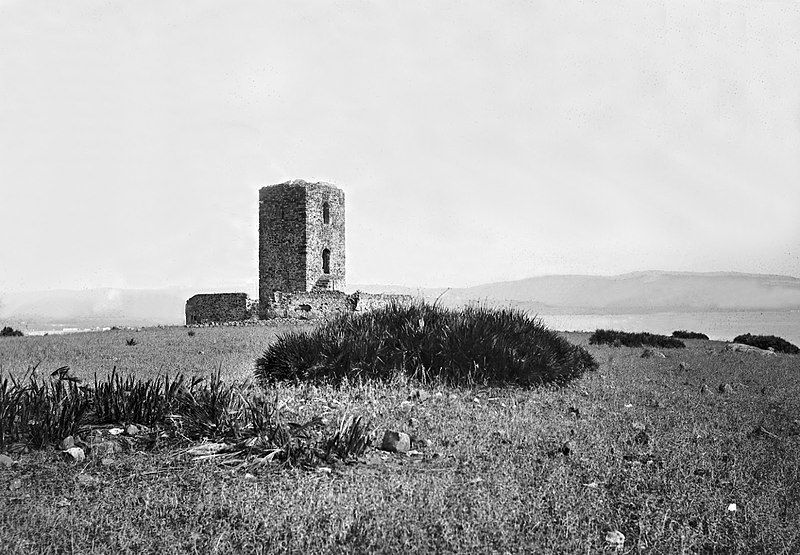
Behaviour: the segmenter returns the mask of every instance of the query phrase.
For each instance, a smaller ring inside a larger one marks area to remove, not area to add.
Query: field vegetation
[[[707,340],[710,338],[705,334],[697,332],[684,330],[677,330],[672,332],[672,337],[679,339]]]
[[[352,315],[345,314],[313,329],[282,335],[256,362],[256,375],[264,385],[276,380],[330,380],[391,379],[398,372],[422,382],[433,381],[450,384],[473,384],[477,383],[529,385],[550,383],[564,384],[597,367],[597,363],[585,349],[570,343],[535,319],[515,310],[474,307],[457,310],[422,303],[408,306],[391,305],[376,311]]]
[[[612,330],[598,329],[589,337],[589,343],[593,345],[604,345],[634,347],[641,347],[645,346],[663,348],[685,348],[685,344],[675,337],[671,337],[643,332],[635,333]]]
[[[28,380],[35,366],[41,383],[64,365],[82,382],[52,378],[66,387],[136,391],[136,383],[164,381],[163,374],[185,373],[184,388],[202,376],[206,394],[194,397],[198,406],[227,406],[208,399],[262,394],[266,413],[277,410],[288,434],[314,420],[307,437],[322,454],[310,466],[265,459],[263,452],[248,457],[246,442],[208,428],[171,435],[168,424],[147,426],[134,420],[160,420],[126,408],[125,394],[100,410],[109,424],[92,424],[78,430],[77,439],[134,423],[150,431],[128,439],[124,451],[71,463],[53,446],[27,451],[17,442],[6,450],[12,461],[0,463],[0,544],[7,553],[62,552],[487,552],[618,552],[796,553],[800,545],[800,357],[785,354],[769,357],[726,351],[722,343],[708,341],[669,351],[666,358],[641,359],[641,348],[589,344],[589,334],[559,334],[587,351],[600,366],[561,386],[490,385],[417,379],[398,372],[388,379],[271,380],[264,389],[241,389],[241,382],[253,377],[254,361],[291,328],[200,328],[192,338],[184,328],[11,338],[0,342],[2,375]],[[411,434],[413,450],[405,454],[382,452],[373,446],[387,428]],[[360,456],[337,456],[341,447],[364,450]],[[207,377],[220,371],[215,391]],[[223,453],[209,445],[228,445]],[[134,335],[136,347],[124,344]]]
[[[756,347],[762,349],[772,349],[777,352],[792,354],[796,354],[800,353],[800,348],[780,337],[772,335],[752,335],[748,333],[735,337],[733,343],[740,343]]]

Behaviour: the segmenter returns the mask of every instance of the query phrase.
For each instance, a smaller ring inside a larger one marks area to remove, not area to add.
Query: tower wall
[[[327,184],[316,183],[308,186],[306,201],[306,279],[305,290],[310,291],[316,288],[340,290],[344,288],[346,279],[345,266],[345,199],[343,190]],[[323,252],[326,248],[329,252],[329,274],[323,272]],[[327,202],[328,223],[324,223],[325,207]]]
[[[267,307],[274,291],[291,291],[306,290],[306,209],[306,189],[302,186],[290,183],[261,188],[259,192],[259,299],[261,307]]]

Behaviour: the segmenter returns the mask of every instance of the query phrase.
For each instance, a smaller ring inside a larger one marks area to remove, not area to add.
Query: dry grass
[[[404,430],[433,443],[416,458],[368,450],[361,463],[336,466],[324,473],[263,467],[251,477],[214,462],[196,462],[175,449],[119,455],[112,466],[58,463],[56,453],[39,452],[22,456],[17,467],[0,471],[0,543],[6,552],[410,552],[602,552],[606,531],[619,529],[627,536],[623,552],[729,552],[796,553],[800,545],[800,357],[788,355],[769,357],[724,351],[721,343],[689,340],[686,349],[670,351],[667,359],[641,359],[641,349],[587,346],[602,366],[563,389],[427,387],[432,396],[421,402],[412,395],[419,386],[399,378],[388,384],[277,385],[270,391],[285,412],[299,416],[323,415],[332,431],[349,415],[364,416],[378,427]],[[169,369],[208,371],[220,364],[237,377],[246,376],[272,336],[266,329],[201,329],[193,339],[179,328],[139,332],[137,348],[124,347],[125,332],[64,337],[10,339],[0,344],[0,361],[25,367],[46,350],[53,366],[69,364],[76,369],[109,371],[108,356],[131,355],[124,368],[154,375]],[[80,472],[100,479],[91,486],[75,482]],[[588,334],[568,334],[570,341],[588,345]],[[731,383],[733,393],[719,394],[718,384]]]

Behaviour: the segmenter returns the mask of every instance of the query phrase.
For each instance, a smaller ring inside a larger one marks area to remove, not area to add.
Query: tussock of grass
[[[611,330],[598,329],[589,337],[589,344],[606,344],[614,346],[639,347],[648,346],[662,348],[685,348],[685,344],[677,338],[643,332],[637,333],[633,333]]]
[[[709,338],[707,335],[702,333],[684,330],[677,330],[672,332],[672,337],[679,339],[689,339],[708,340]]]
[[[219,371],[208,380],[197,377],[188,382],[182,374],[173,379],[140,379],[130,376],[123,379],[115,371],[104,381],[95,380],[94,387],[80,386],[66,372],[48,382],[31,377],[24,383],[9,377],[0,378],[0,452],[13,443],[21,443],[34,448],[57,444],[66,436],[77,435],[85,425],[135,423],[155,427],[173,441],[190,440],[214,440],[231,444],[219,457],[255,457],[293,465],[310,466],[334,456],[345,459],[362,455],[368,440],[369,426],[359,418],[347,421],[330,437],[324,437],[322,419],[316,416],[304,424],[287,421],[280,412],[276,400],[267,399],[259,389],[250,384],[223,381]]]
[[[753,335],[748,333],[735,337],[733,342],[753,346],[762,349],[767,349],[772,348],[774,351],[789,354],[796,354],[800,353],[800,348],[778,336],[770,335]]]
[[[598,366],[587,350],[570,343],[537,321],[516,310],[472,307],[457,311],[421,303],[408,306],[393,305],[374,311],[356,315],[344,314],[312,330],[281,335],[256,362],[256,377],[264,384],[279,380],[360,379],[391,379],[397,372],[424,382],[436,379],[449,384],[484,382],[528,385],[548,383],[563,384]]]

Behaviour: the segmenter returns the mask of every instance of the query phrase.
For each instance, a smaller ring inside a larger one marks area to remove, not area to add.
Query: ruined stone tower
[[[345,284],[345,212],[344,191],[328,183],[309,183],[302,180],[293,181],[261,188],[259,194],[259,303],[262,311],[272,304],[275,292],[291,293],[300,291],[341,290]]]

